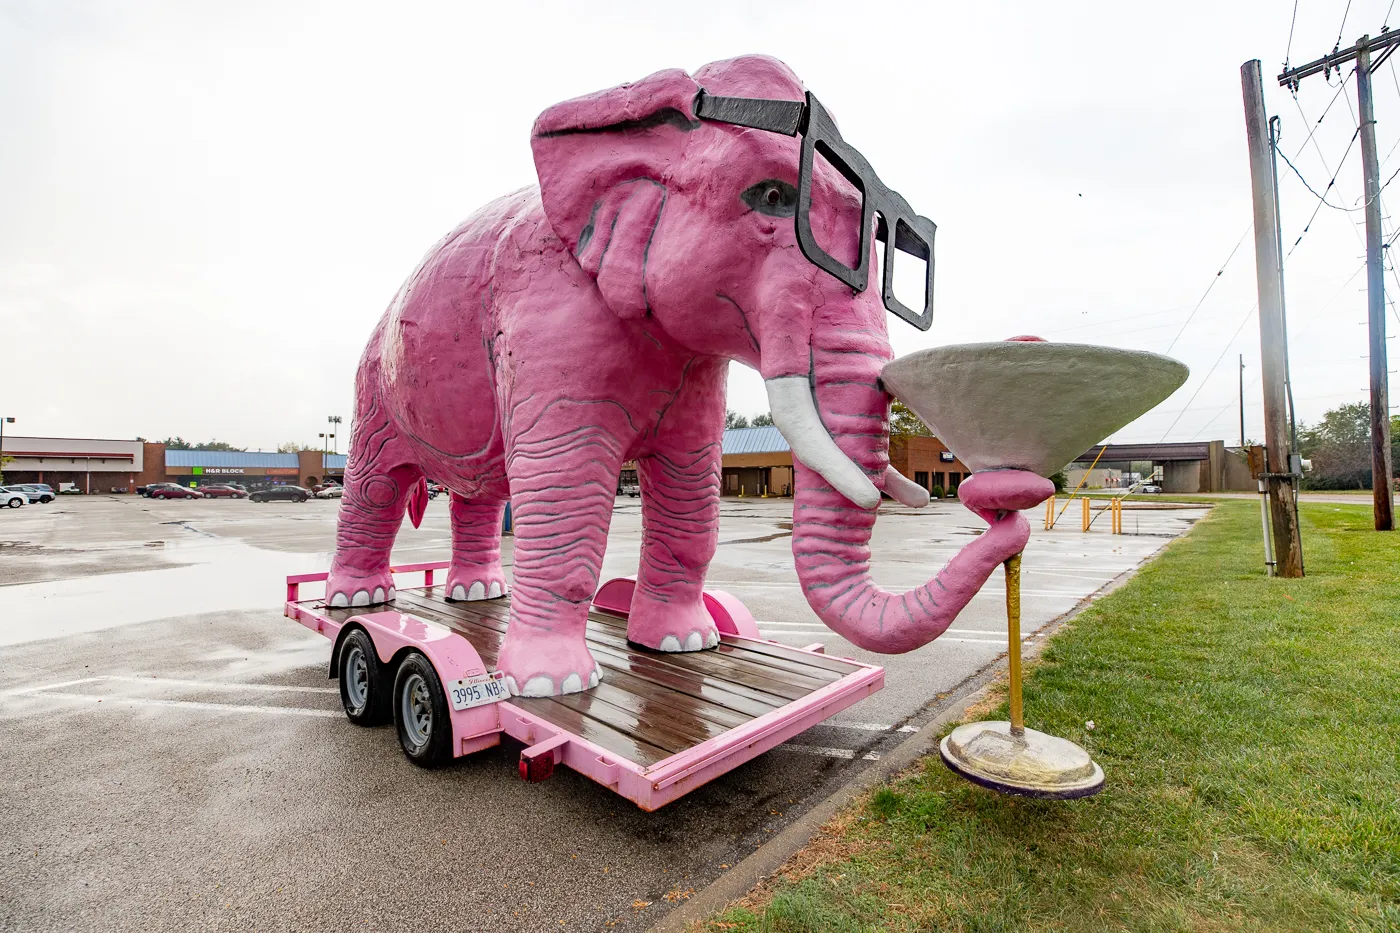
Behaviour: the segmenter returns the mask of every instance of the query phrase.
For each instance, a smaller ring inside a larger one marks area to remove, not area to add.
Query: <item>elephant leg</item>
[[[381,408],[376,405],[357,419],[338,517],[336,550],[326,588],[326,602],[332,606],[356,606],[379,604],[394,599],[395,593],[389,568],[391,551],[405,512],[408,496],[424,474],[410,459]]]
[[[448,600],[457,601],[494,599],[506,594],[509,590],[501,563],[500,552],[502,526],[505,506],[505,501],[480,497],[468,499],[452,493],[450,503],[452,538],[452,562],[447,579]]]
[[[585,642],[588,611],[598,585],[616,489],[629,422],[625,409],[615,403],[591,403],[560,400],[533,418],[526,430],[508,442],[507,461],[515,536],[511,618],[497,663],[514,695],[543,696],[577,692],[597,684],[601,673]]]
[[[693,651],[715,646],[720,641],[717,629],[702,600],[704,578],[717,546],[718,533],[721,445],[715,441],[698,450],[683,454],[656,454],[639,459],[639,477],[641,481],[643,537],[639,572],[629,615],[627,637],[632,642],[663,651]]]

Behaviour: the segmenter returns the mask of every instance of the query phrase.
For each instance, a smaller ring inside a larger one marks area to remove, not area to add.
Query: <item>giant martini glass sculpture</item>
[[[882,372],[884,387],[921,418],[961,461],[976,472],[1020,469],[1048,477],[1089,448],[1160,403],[1185,382],[1189,369],[1179,362],[1157,354],[1086,345],[1060,344],[1024,337],[1002,342],[955,345],[917,352],[892,361]],[[961,725],[944,739],[939,749],[946,766],[972,782],[1003,793],[1065,800],[1090,795],[1103,788],[1103,770],[1074,742],[1025,728],[1021,692],[1019,577],[1021,554],[1005,562],[1009,642],[1009,722],[991,721]]]

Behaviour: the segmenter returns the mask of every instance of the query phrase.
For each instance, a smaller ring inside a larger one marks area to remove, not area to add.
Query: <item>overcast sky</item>
[[[1283,116],[1282,149],[1321,192],[1355,132],[1353,80],[1306,146],[1307,131],[1338,93],[1319,75],[1305,81],[1296,102],[1273,81],[1289,49],[1292,3],[816,3],[812,2],[414,3],[0,0],[0,415],[17,417],[9,433],[46,436],[217,438],[254,449],[315,440],[331,413],[350,417],[354,367],[366,339],[399,285],[434,241],[491,198],[534,181],[527,131],[550,103],[650,74],[756,51],[783,58],[840,118],[843,132],[887,182],[938,224],[936,322],[927,334],[890,318],[896,351],[1022,334],[1170,352],[1193,368],[1190,382],[1115,440],[1238,439],[1236,358],[1244,353],[1247,434],[1262,438],[1253,242],[1247,237],[1189,324],[1189,316],[1252,220],[1239,65],[1262,59],[1269,111]],[[1286,267],[1295,400],[1304,421],[1367,394],[1362,214],[1323,207]],[[1391,0],[1354,0],[1343,27],[1344,0],[1301,0],[1290,48],[1295,65],[1380,30]],[[1399,168],[1400,81],[1389,63],[1374,76],[1382,180]],[[1284,246],[1290,249],[1318,203],[1281,163]],[[767,409],[760,378],[735,364],[729,406],[750,415]],[[1327,200],[1354,209],[1361,199],[1359,146],[1353,146]]]

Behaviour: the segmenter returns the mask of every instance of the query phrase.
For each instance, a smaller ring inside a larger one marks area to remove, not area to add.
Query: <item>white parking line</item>
[[[4,691],[3,696],[17,696],[78,685],[98,681],[99,677],[87,677],[57,683],[33,686],[11,688]]]
[[[202,711],[264,714],[338,718],[344,714],[338,711],[272,706],[241,705],[119,696],[102,696],[86,694],[45,691],[42,697],[120,705],[151,706],[189,709]]]
[[[241,690],[275,692],[290,692],[324,694],[337,694],[338,688],[230,682],[212,682],[166,678],[106,675],[93,680],[104,680],[131,683],[191,687],[215,690]]]
[[[867,731],[881,732],[891,730],[893,726],[888,724],[831,720],[822,724],[827,726]]]
[[[852,761],[855,757],[855,751],[848,749],[801,744],[782,744],[778,748],[816,756],[828,757]],[[861,756],[861,760],[875,761],[880,759],[880,754],[872,752]]]

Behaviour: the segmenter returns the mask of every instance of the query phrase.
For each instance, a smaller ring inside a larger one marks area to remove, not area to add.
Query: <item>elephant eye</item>
[[[766,215],[780,217],[793,217],[796,212],[798,197],[797,189],[787,182],[777,179],[769,179],[760,182],[746,189],[741,195],[741,199],[753,210]]]

